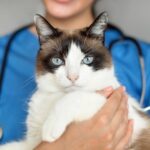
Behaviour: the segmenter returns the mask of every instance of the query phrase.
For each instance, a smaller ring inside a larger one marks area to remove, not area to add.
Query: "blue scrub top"
[[[39,49],[39,45],[38,38],[27,29],[18,34],[12,43],[11,47],[8,60],[5,77],[4,76],[3,89],[2,94],[0,98],[0,126],[3,130],[3,136],[0,140],[0,144],[14,140],[18,140],[24,137],[26,129],[25,121],[26,119],[28,107],[28,102],[33,93],[36,89],[35,76],[35,69],[36,57]],[[116,75],[121,83],[126,86],[128,92],[139,101],[141,93],[142,85],[142,80],[140,67],[139,56],[136,48],[134,44],[130,41],[123,41],[117,43],[112,47],[111,52],[115,66]],[[147,84],[145,97],[144,106],[150,106],[150,92],[147,91],[150,90],[150,70],[148,65],[150,64],[150,45],[142,42],[139,42],[142,48],[145,63]],[[120,33],[109,29],[106,33],[106,38],[105,43],[107,47],[109,46],[112,41],[121,38]],[[2,61],[4,54],[6,45],[11,35],[8,35],[0,38],[0,69],[1,67]]]

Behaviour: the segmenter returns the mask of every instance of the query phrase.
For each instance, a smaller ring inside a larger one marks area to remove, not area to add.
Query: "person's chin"
[[[48,12],[49,16],[53,16],[54,18],[61,19],[65,19],[70,18],[75,15],[73,13],[73,12],[69,10],[64,9],[66,10],[60,9],[59,9],[52,11],[52,10]]]
[[[73,1],[71,0],[54,0],[58,3],[63,4],[67,4]]]

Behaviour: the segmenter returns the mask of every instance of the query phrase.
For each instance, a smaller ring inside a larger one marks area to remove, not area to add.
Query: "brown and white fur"
[[[51,25],[42,17],[38,15],[35,18],[35,22],[41,45],[37,60],[37,82],[38,88],[32,97],[29,104],[29,112],[26,123],[27,127],[27,131],[25,139],[21,141],[9,143],[0,147],[0,150],[33,150],[42,140],[52,142],[59,138],[64,132],[67,126],[74,121],[81,121],[89,119],[105,104],[106,100],[102,95],[96,93],[95,91],[99,90],[111,85],[115,88],[119,87],[120,83],[118,82],[114,73],[114,69],[109,51],[104,46],[103,42],[104,38],[104,33],[108,21],[106,13],[102,13],[90,27],[81,30],[71,31],[63,31],[55,28]],[[129,118],[134,119],[134,130],[130,148],[128,149],[137,150],[150,150],[150,123],[149,119],[142,111],[136,103],[134,99],[129,96]]]

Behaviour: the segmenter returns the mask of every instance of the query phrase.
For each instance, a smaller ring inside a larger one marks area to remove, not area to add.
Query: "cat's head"
[[[98,16],[91,26],[80,30],[69,31],[65,31],[55,28],[45,20],[42,16],[38,15],[35,16],[35,22],[40,42],[40,50],[38,55],[37,64],[37,81],[39,88],[43,88],[44,90],[51,91],[55,91],[62,90],[67,91],[76,89],[80,88],[84,88],[88,86],[98,77],[99,80],[104,78],[100,78],[102,70],[111,68],[111,58],[108,51],[104,46],[104,33],[107,26],[108,20],[107,13],[104,12]]]

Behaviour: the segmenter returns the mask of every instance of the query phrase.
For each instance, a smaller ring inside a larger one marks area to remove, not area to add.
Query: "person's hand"
[[[72,123],[67,129],[65,133],[56,141],[52,143],[49,143],[43,142],[34,150],[89,150],[124,150],[129,143],[132,134],[133,126],[133,122],[128,120],[128,119],[127,96],[125,95],[124,90],[122,87],[112,91],[114,90],[110,88],[109,90],[99,91],[99,92],[107,97],[108,97],[108,101],[106,103],[102,108],[92,119],[85,121],[76,123]]]
[[[117,94],[122,94],[122,96],[120,95],[122,98],[120,99],[120,106],[118,108],[112,119],[112,122],[114,122],[114,125],[112,125],[112,131],[113,131],[113,128],[115,129],[116,132],[114,137],[112,132],[112,135],[108,135],[111,137],[113,137],[112,144],[108,145],[108,149],[119,150],[123,150],[127,148],[128,148],[131,138],[133,130],[133,120],[128,120],[128,110],[127,99],[128,99],[126,94],[125,93],[125,89],[124,87],[120,87],[120,88],[114,91],[111,86],[103,90],[99,91],[96,91],[109,99],[107,100],[111,100],[113,104],[114,101],[117,105],[118,103],[115,102],[118,98],[118,102],[119,102],[119,101]],[[111,108],[109,107],[112,104],[108,104],[108,102],[107,102],[105,106],[102,108],[106,110],[106,116],[107,114],[107,108]],[[120,117],[122,117],[122,124],[121,122]],[[98,113],[103,113],[102,110]],[[125,113],[123,110],[120,109],[125,109]],[[115,105],[116,107],[114,109],[118,106],[116,105]],[[122,103],[126,102],[125,103],[125,104]],[[124,107],[127,106],[126,108]],[[106,119],[107,121],[107,116]],[[116,125],[116,128],[114,128],[115,127]],[[118,129],[117,127],[118,125]],[[116,141],[115,139],[116,137]],[[116,99],[115,98],[116,96]],[[108,113],[109,115],[109,112]],[[120,120],[117,120],[118,119]]]

